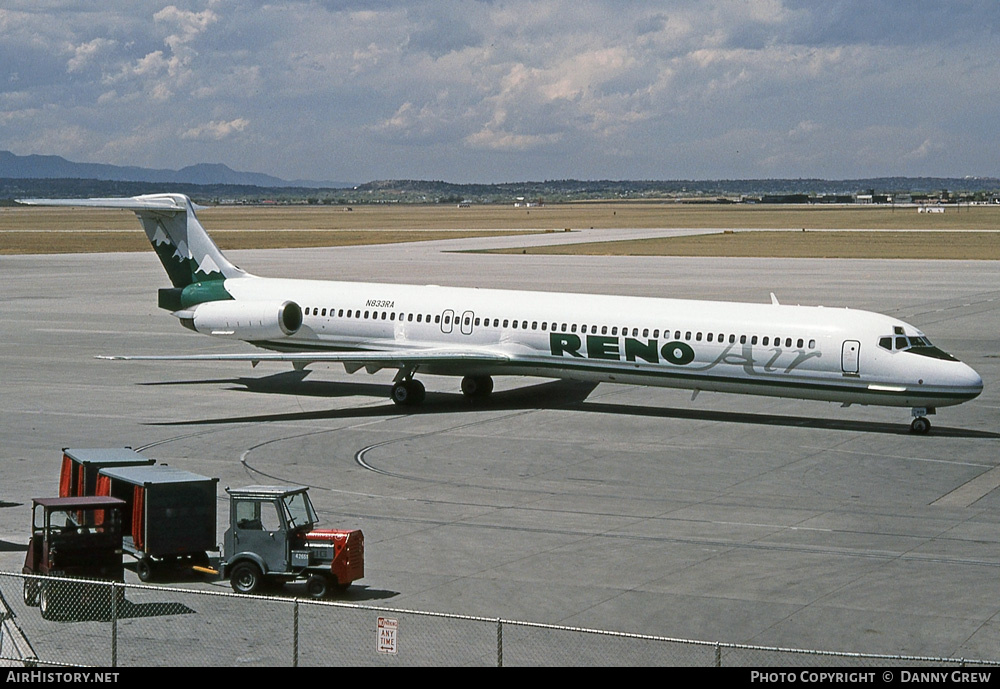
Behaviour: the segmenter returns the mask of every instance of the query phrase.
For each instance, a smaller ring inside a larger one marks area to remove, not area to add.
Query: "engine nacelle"
[[[202,303],[177,314],[181,319],[182,325],[200,333],[249,341],[279,339],[294,335],[300,328],[303,322],[302,308],[293,301],[242,301],[226,300]]]

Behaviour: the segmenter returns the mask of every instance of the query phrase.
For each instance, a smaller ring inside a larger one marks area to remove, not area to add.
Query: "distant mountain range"
[[[198,164],[175,170],[74,162],[52,155],[19,156],[7,151],[0,151],[0,204],[13,203],[12,199],[36,196],[63,196],[70,197],[135,195],[171,191],[207,200],[253,202],[265,200],[289,202],[361,204],[368,203],[508,203],[520,198],[547,202],[620,199],[678,199],[725,202],[741,199],[771,203],[796,203],[823,196],[827,203],[858,193],[886,194],[952,200],[986,200],[995,202],[1000,195],[1000,179],[993,177],[890,177],[830,180],[814,178],[781,179],[661,180],[548,180],[490,184],[456,183],[434,180],[379,180],[358,184],[301,180],[288,181],[267,174],[235,171],[223,164]]]
[[[107,164],[73,162],[56,155],[36,155],[18,156],[9,151],[0,151],[0,178],[9,179],[87,179],[168,184],[227,185],[279,188],[287,187],[336,189],[354,186],[346,183],[299,180],[290,181],[262,173],[236,171],[223,164],[202,163],[185,167],[179,170],[153,169],[134,166],[119,166]]]

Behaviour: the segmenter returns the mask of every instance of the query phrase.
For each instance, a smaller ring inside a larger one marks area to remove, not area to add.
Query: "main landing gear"
[[[402,406],[415,406],[424,401],[426,394],[423,384],[409,375],[394,382],[391,390],[390,397],[395,404]],[[492,393],[494,386],[493,379],[489,376],[467,376],[462,379],[461,390],[466,399],[472,401],[479,401],[485,399]]]
[[[424,399],[426,394],[424,385],[420,381],[410,378],[405,378],[394,383],[391,390],[391,399],[395,404],[403,406],[415,406],[420,404]]]
[[[910,427],[912,433],[921,435],[926,434],[931,430],[931,422],[926,417],[927,414],[936,414],[936,409],[932,408],[913,408],[912,411],[913,418]]]
[[[462,379],[461,386],[461,390],[466,399],[473,400],[479,400],[484,399],[492,393],[494,386],[493,379],[489,376],[467,376]]]

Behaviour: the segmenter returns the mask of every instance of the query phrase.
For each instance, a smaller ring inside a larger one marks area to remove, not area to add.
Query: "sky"
[[[881,176],[1000,176],[1000,13],[995,0],[496,0],[201,0],[4,0],[0,7],[0,151],[61,156],[76,161],[175,169],[198,163],[223,163],[237,170],[301,179],[359,183],[387,178],[489,183],[567,179],[597,180],[810,178],[847,179]]]

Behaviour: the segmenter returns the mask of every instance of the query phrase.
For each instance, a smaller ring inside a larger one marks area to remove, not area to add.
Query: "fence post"
[[[299,647],[299,602],[297,598],[295,598],[293,604],[293,656],[292,667],[298,667]]]
[[[721,667],[721,646],[718,642],[715,645],[715,667]]]
[[[501,618],[497,618],[497,667],[503,667],[503,627]]]
[[[120,612],[118,604],[119,600],[119,583],[112,581],[110,585],[111,587],[111,607],[110,611],[111,623],[111,667],[117,667],[117,635],[118,627],[117,623]],[[124,587],[120,590],[124,594]],[[123,600],[125,595],[122,595]]]

